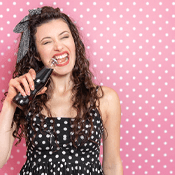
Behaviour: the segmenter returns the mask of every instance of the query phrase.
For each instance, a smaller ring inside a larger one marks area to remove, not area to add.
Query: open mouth
[[[60,65],[64,65],[69,59],[68,55],[69,54],[65,53],[62,55],[52,57],[55,58],[57,61],[59,66]]]

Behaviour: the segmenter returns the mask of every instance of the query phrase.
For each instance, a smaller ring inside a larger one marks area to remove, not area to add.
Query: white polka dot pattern
[[[76,120],[73,118],[59,118],[61,117],[54,118],[46,117],[45,120],[44,128],[40,128],[41,124],[41,120],[38,114],[33,118],[32,125],[36,128],[38,128],[36,135],[30,124],[31,122],[31,118],[32,114],[29,112],[27,119],[29,124],[28,127],[27,136],[30,140],[27,152],[27,158],[26,162],[20,172],[21,175],[36,174],[57,174],[55,175],[62,174],[82,174],[91,175],[96,174],[103,175],[103,171],[99,160],[100,148],[96,143],[92,142],[93,141],[97,142],[100,145],[103,132],[102,120],[100,115],[97,109],[91,112],[94,117],[93,119],[94,129],[91,136],[89,140],[82,145],[81,146],[81,142],[84,138],[83,134],[78,138],[77,143],[78,148],[73,147],[73,144],[70,139],[71,126],[70,120]],[[54,129],[60,133],[55,136],[54,134]],[[85,124],[88,126],[89,121],[87,120]]]
[[[40,1],[24,0],[12,1],[4,0],[0,0],[0,76],[1,82],[0,86],[1,92],[1,98],[8,87],[8,83],[12,75],[14,67],[14,53],[17,47],[17,35],[12,32],[15,25],[28,13],[28,9],[39,7],[45,5],[61,6],[61,11],[65,12],[75,19],[79,27],[83,34],[83,36],[91,63],[91,68],[95,74],[95,81],[103,85],[108,86],[116,90],[119,95],[120,99],[122,115],[121,126],[121,157],[123,162],[124,174],[131,175],[149,175],[155,174],[166,175],[175,173],[174,166],[174,135],[175,131],[174,122],[174,113],[175,93],[174,88],[175,80],[174,76],[175,64],[174,60],[175,52],[175,0],[148,0],[144,1],[140,0],[109,0],[98,0],[90,1],[84,0],[68,1],[44,0]],[[17,147],[13,147],[12,153],[9,160],[5,166],[0,170],[0,174],[5,175],[17,174],[21,168],[26,158],[25,153],[26,149],[24,141]],[[101,142],[101,148],[100,157],[101,163],[103,156],[103,146]]]

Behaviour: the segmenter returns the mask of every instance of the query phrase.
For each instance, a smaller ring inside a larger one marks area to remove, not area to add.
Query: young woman
[[[75,25],[67,15],[60,12],[59,8],[54,8],[46,6],[41,8],[30,10],[28,15],[15,27],[14,31],[21,34],[21,38],[17,58],[16,68],[13,77],[10,81],[9,88],[4,101],[0,116],[0,167],[2,168],[9,158],[14,140],[18,138],[17,145],[21,140],[23,136],[26,140],[27,152],[27,159],[20,172],[21,175],[29,174],[36,175],[46,174],[65,175],[104,175],[122,175],[123,173],[120,155],[120,121],[121,115],[119,98],[116,92],[110,88],[97,86],[92,80],[93,76],[89,69],[89,63],[85,53],[85,48],[78,31]],[[48,65],[49,60],[53,58],[56,59],[58,63],[54,69],[49,80],[46,85],[28,105],[24,107],[17,106],[12,100],[19,92],[24,96],[29,95],[34,88],[34,80],[36,76],[36,72]],[[103,163],[101,167],[99,159],[101,137],[103,140]]]

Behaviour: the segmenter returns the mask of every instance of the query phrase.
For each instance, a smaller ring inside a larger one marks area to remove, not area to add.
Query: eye
[[[69,36],[65,36],[60,39],[70,38],[69,37]]]
[[[52,42],[48,41],[46,42],[44,42],[43,45],[45,45]]]

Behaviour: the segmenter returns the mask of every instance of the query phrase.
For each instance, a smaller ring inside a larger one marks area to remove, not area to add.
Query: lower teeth
[[[57,64],[65,64],[63,63],[67,62],[68,58],[66,56],[66,60],[63,62]]]

